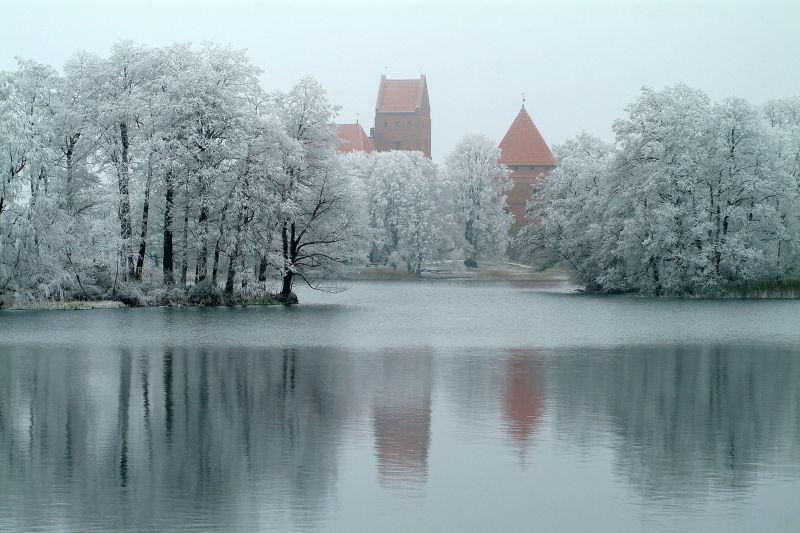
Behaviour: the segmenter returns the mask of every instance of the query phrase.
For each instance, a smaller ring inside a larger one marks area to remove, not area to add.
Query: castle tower
[[[425,74],[418,79],[389,80],[383,75],[380,82],[376,105],[374,136],[374,143],[376,151],[403,150],[417,150],[423,152],[427,157],[431,158],[431,129],[430,106]]]
[[[500,162],[508,166],[511,171],[511,178],[513,182],[513,187],[508,194],[508,209],[515,217],[515,225],[519,225],[525,222],[525,208],[527,202],[531,197],[533,183],[546,177],[556,164],[552,153],[526,110],[523,101],[523,106],[512,123],[499,145],[501,152]]]

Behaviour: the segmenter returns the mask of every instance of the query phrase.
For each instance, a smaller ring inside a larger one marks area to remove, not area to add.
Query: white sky
[[[354,122],[357,112],[366,131],[373,123],[378,79],[386,69],[390,78],[418,77],[421,69],[427,74],[432,108],[434,160],[441,161],[463,134],[481,132],[499,142],[518,110],[524,90],[529,111],[550,146],[584,130],[611,140],[611,124],[645,84],[656,88],[682,81],[715,97],[739,96],[759,104],[771,98],[800,93],[800,0],[765,2],[738,0],[708,2],[640,0],[623,2],[590,0],[566,2],[384,1],[293,2],[105,0],[0,0],[0,70],[14,70],[16,55],[61,67],[74,50],[83,49],[105,55],[115,41],[126,39],[149,45],[210,40],[248,50],[252,62],[264,70],[262,81],[267,90],[286,89],[303,76],[312,75],[325,85],[333,102],[342,106],[339,122]]]

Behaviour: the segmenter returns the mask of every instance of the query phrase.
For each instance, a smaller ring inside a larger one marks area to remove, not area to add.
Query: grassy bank
[[[800,298],[800,279],[792,279],[788,280],[769,280],[726,289],[719,297],[734,298],[751,298],[774,299],[791,299]]]
[[[236,292],[232,296],[223,294],[223,291],[209,282],[201,282],[186,288],[177,287],[167,288],[159,285],[143,284],[130,284],[118,287],[113,291],[98,295],[94,298],[62,296],[59,300],[7,298],[0,300],[0,310],[69,310],[114,309],[129,307],[194,307],[248,305],[278,305],[284,303],[265,287],[255,287],[247,291]]]
[[[115,309],[128,307],[123,302],[107,300],[89,301],[78,301],[74,300],[68,301],[50,301],[33,300],[29,301],[15,301],[8,303],[0,308],[4,310],[80,310],[103,309]]]
[[[203,304],[177,303],[161,305],[160,304],[131,306],[119,301],[109,300],[87,301],[72,300],[62,301],[44,301],[38,300],[5,302],[4,306],[0,306],[0,310],[19,311],[46,310],[83,310],[116,309],[135,307],[169,307],[182,308],[216,306],[233,306],[237,305],[248,306],[282,305],[281,301],[271,296],[261,297],[226,303],[210,304]]]
[[[733,285],[704,292],[682,293],[671,293],[660,296],[665,298],[691,299],[800,299],[800,280],[767,280],[741,285]],[[636,290],[624,291],[604,291],[597,288],[582,287],[578,292],[596,295],[626,295],[638,297],[658,298],[658,296],[641,292]]]

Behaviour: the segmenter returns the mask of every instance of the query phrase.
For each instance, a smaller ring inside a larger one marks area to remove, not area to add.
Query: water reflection
[[[512,350],[505,364],[505,379],[502,398],[503,416],[509,433],[515,444],[519,447],[520,451],[524,451],[544,412],[544,401],[542,395],[542,384],[538,370],[539,361],[535,358],[536,352],[529,350]]]
[[[163,355],[141,354],[135,371],[132,351],[123,348],[118,354],[102,353],[72,357],[27,351],[0,357],[4,370],[0,378],[2,405],[12,405],[16,415],[3,425],[0,440],[0,472],[6,481],[0,489],[0,500],[14,502],[14,515],[30,521],[16,524],[20,528],[33,527],[41,510],[62,505],[62,528],[81,530],[127,527],[151,523],[172,529],[191,526],[197,519],[231,524],[240,518],[240,497],[255,498],[261,491],[270,495],[265,512],[299,509],[305,521],[317,519],[335,483],[338,422],[344,415],[339,397],[345,386],[338,383],[340,372],[331,372],[319,352],[260,353],[232,351],[194,352],[167,350]]]
[[[578,512],[583,504],[573,500],[570,479],[584,479],[594,454],[610,453],[610,471],[592,476],[599,494],[624,488],[623,498],[608,496],[607,507],[641,497],[649,505],[682,505],[691,498],[739,496],[774,483],[787,483],[791,494],[800,493],[800,352],[789,349],[708,346],[704,347],[647,347],[559,352],[518,349],[497,354],[436,352],[432,349],[356,352],[316,348],[265,350],[170,348],[158,351],[119,349],[58,350],[30,347],[0,347],[0,529],[111,530],[222,528],[236,530],[344,527],[370,509],[390,509],[372,517],[373,528],[394,520],[398,530],[409,516],[431,517],[424,498],[435,501],[435,516],[469,516],[477,529],[492,529],[486,501],[500,507],[526,491],[546,490]],[[515,507],[511,529],[558,510],[543,500]],[[424,494],[423,502],[396,504],[392,487],[411,484]],[[361,507],[349,505],[349,493],[358,494]],[[457,484],[465,475],[472,480],[469,491]],[[526,458],[526,469],[520,469],[518,457]]]
[[[431,398],[433,382],[433,358],[431,352],[423,351],[416,353],[388,353],[381,356],[375,377],[376,385],[372,403],[374,436],[379,478],[384,483],[389,484],[407,481],[420,482],[426,480],[428,455],[431,433]]]
[[[800,458],[800,354],[782,349],[714,346],[670,348],[664,347],[628,348],[585,356],[563,357],[550,367],[554,384],[556,426],[561,439],[592,447],[598,435],[608,431],[614,434],[615,470],[646,496],[665,500],[693,498],[720,490],[735,492],[751,487],[760,475],[782,473],[797,475]]]

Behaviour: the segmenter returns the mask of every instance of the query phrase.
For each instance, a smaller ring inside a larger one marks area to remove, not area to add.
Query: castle
[[[360,124],[336,124],[337,149],[342,152],[362,151],[368,153],[375,151],[406,150],[422,151],[427,157],[431,157],[431,112],[426,78],[424,74],[418,79],[388,79],[385,75],[381,76],[375,109],[374,126],[367,135]],[[500,162],[510,167],[513,188],[507,194],[508,209],[515,217],[516,225],[525,221],[525,205],[531,196],[532,186],[536,181],[545,178],[556,164],[551,151],[525,108],[524,103],[499,145],[501,152]]]
[[[375,121],[368,137],[359,124],[337,124],[336,129],[339,150],[343,152],[362,151],[369,153],[373,151],[412,150],[423,152],[427,158],[431,158],[431,129],[430,106],[426,78],[424,74],[418,79],[387,79],[385,75],[381,77],[375,109]]]
[[[527,201],[531,198],[533,184],[538,180],[544,179],[555,166],[555,160],[548,146],[527,112],[524,103],[499,145],[501,152],[500,162],[509,167],[513,184],[512,188],[507,194],[507,200],[508,210],[514,215],[516,224],[522,224],[525,220],[525,209]]]

